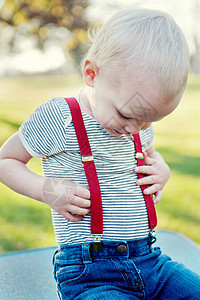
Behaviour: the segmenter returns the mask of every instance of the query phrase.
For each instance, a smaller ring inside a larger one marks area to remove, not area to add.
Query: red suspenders
[[[102,206],[101,193],[98,179],[94,162],[90,146],[81,113],[80,107],[78,103],[75,98],[69,98],[64,100],[66,100],[70,108],[71,113],[73,122],[77,137],[82,158],[83,165],[87,179],[91,196],[91,234],[103,234],[103,217]]]
[[[144,196],[145,201],[147,209],[149,222],[149,226],[151,230],[155,228],[157,224],[157,221],[156,212],[153,200],[151,195],[149,194],[147,195],[143,194]],[[134,142],[136,151],[136,155],[137,165],[139,166],[143,166],[144,164],[144,157],[142,151],[142,147],[140,138],[139,134],[134,134]],[[148,187],[145,185],[140,185],[142,192]],[[139,179],[144,177],[144,175],[140,173],[139,172],[138,177]]]
[[[94,242],[100,243],[101,236],[103,233],[103,219],[102,204],[101,193],[97,174],[89,142],[83,120],[79,104],[75,98],[65,98],[69,106],[71,112],[73,124],[75,129],[80,150],[82,158],[83,165],[87,179],[90,191],[91,197],[91,232],[94,236]],[[151,195],[144,195],[145,200],[148,214],[149,221],[149,225],[150,229],[155,228],[157,223],[156,214],[154,204]],[[138,166],[144,165],[143,153],[142,152],[142,147],[140,139],[139,134],[134,135],[134,140],[136,152],[136,157]],[[145,175],[139,173],[137,177],[141,178]],[[142,191],[148,186],[141,186]],[[97,251],[100,251],[100,247],[97,247]]]

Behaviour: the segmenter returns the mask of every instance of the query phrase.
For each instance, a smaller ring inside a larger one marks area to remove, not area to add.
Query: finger
[[[135,167],[134,169],[135,173],[138,173],[150,175],[154,174],[154,168],[150,166],[141,166],[139,167]]]
[[[82,216],[86,215],[90,213],[90,209],[82,208],[79,207],[74,205],[70,205],[69,207],[68,205],[68,212],[69,212],[74,215],[82,215]]]
[[[85,199],[90,199],[90,192],[88,188],[80,184],[77,184],[77,188],[75,192],[75,196],[76,195]]]
[[[60,181],[61,184],[65,186],[66,190],[68,195],[72,197],[73,195],[77,195],[86,199],[90,199],[90,192],[88,188],[88,187],[82,185],[73,181],[68,180],[64,179]]]
[[[144,156],[144,161],[145,165],[151,165],[156,161],[154,159],[150,158],[146,152],[143,152]]]
[[[138,185],[152,185],[156,183],[157,181],[158,183],[158,179],[157,176],[153,175],[149,175],[151,176],[146,176],[142,178],[137,180],[136,183]]]
[[[65,212],[60,212],[61,215],[67,220],[73,222],[78,222],[80,221],[85,217],[81,215],[76,215],[76,216],[70,213],[71,212],[63,211]]]
[[[149,187],[144,190],[144,194],[148,195],[149,194],[154,194],[160,190],[160,185],[159,184],[155,184]]]
[[[154,202],[156,204],[161,200],[162,196],[162,191],[159,190],[155,195]]]
[[[80,197],[76,196],[75,195],[71,202],[71,204],[72,204],[79,207],[84,208],[90,208],[91,204],[91,200],[84,199]]]

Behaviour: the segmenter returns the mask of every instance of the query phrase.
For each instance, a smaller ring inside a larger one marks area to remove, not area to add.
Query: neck
[[[94,117],[93,114],[92,109],[93,97],[92,92],[93,94],[92,88],[86,87],[88,88],[86,88],[82,91],[81,91],[80,95],[80,99],[79,103],[82,110],[86,113],[93,117]]]

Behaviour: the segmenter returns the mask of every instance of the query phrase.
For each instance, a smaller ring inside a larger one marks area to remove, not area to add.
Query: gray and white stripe
[[[140,188],[136,185],[137,175],[133,170],[136,165],[134,144],[132,135],[125,135],[118,137],[112,137],[106,131],[94,118],[82,111],[83,118],[91,147],[98,176],[101,189],[103,207],[104,229],[103,239],[127,240],[145,237],[149,234],[148,217],[144,198]],[[87,186],[87,181],[82,164],[79,147],[71,118],[70,110],[67,103],[61,96],[50,100],[36,109],[36,111],[24,122],[20,128],[20,137],[23,144],[26,149],[33,157],[42,158],[42,162],[44,173],[46,177],[62,179],[65,178]],[[92,241],[90,233],[90,215],[84,217],[82,221],[75,223],[69,221],[52,209],[52,216],[53,224],[58,244],[71,244]],[[148,148],[152,144],[153,138],[153,130],[151,125],[149,128],[140,132],[141,141],[144,149]]]

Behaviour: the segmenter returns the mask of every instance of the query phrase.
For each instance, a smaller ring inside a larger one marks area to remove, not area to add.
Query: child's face
[[[166,104],[165,100],[158,97],[156,90],[150,84],[147,90],[144,79],[144,84],[139,84],[137,79],[129,76],[127,80],[125,76],[121,76],[118,78],[112,74],[105,76],[98,74],[92,88],[92,96],[90,100],[91,115],[104,127],[109,134],[113,136],[119,136],[123,134],[134,134],[149,127],[151,123],[159,120],[173,111],[180,101],[176,99]]]

